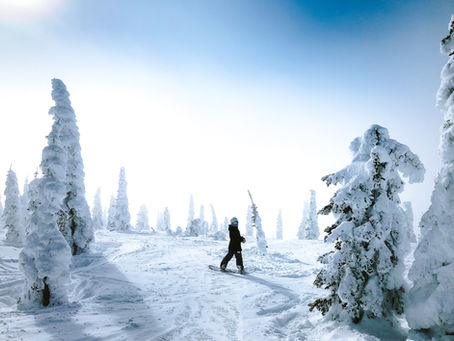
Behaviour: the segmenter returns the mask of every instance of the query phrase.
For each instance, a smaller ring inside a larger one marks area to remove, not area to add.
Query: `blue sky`
[[[403,196],[414,201],[417,216],[427,207],[434,177],[439,167],[437,148],[442,115],[434,106],[440,71],[447,59],[439,53],[439,42],[445,34],[454,5],[451,1],[258,1],[92,1],[36,0],[48,8],[10,12],[0,0],[0,42],[3,51],[0,66],[1,113],[0,141],[4,146],[14,140],[19,142],[4,152],[0,168],[5,174],[12,162],[21,180],[31,175],[39,162],[45,135],[49,132],[50,78],[59,77],[67,84],[78,117],[87,177],[87,193],[93,196],[97,186],[103,186],[105,205],[116,186],[119,166],[124,165],[129,176],[132,216],[142,203],[146,203],[152,213],[167,206],[174,212],[175,225],[184,225],[190,193],[198,203],[214,204],[220,215],[243,215],[247,202],[246,187],[250,187],[262,203],[264,220],[271,234],[279,208],[293,230],[299,222],[303,200],[311,187],[318,191],[320,205],[328,200],[334,189],[325,187],[319,179],[325,174],[338,170],[350,162],[348,143],[375,122],[387,127],[392,137],[407,145],[420,156],[428,171],[424,185],[411,185]]]

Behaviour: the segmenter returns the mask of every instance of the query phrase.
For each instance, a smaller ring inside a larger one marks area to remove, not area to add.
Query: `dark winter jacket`
[[[245,239],[240,235],[240,232],[238,228],[238,226],[233,225],[229,225],[229,232],[230,240],[229,247],[229,251],[233,251],[233,252],[242,250],[241,246],[241,242]]]

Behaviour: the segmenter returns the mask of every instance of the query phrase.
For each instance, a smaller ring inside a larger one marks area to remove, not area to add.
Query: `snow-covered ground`
[[[22,276],[18,269],[17,259],[20,249],[5,245],[0,242],[0,340],[234,340],[405,340],[405,330],[388,330],[386,326],[365,321],[357,326],[347,325],[324,320],[318,312],[309,312],[308,305],[315,297],[324,295],[324,291],[314,287],[312,283],[321,265],[315,259],[332,247],[320,241],[303,241],[297,240],[269,241],[269,255],[263,258],[256,255],[255,240],[245,244],[243,254],[247,275],[216,272],[207,268],[209,264],[218,265],[226,252],[228,242],[202,238],[173,237],[161,235],[99,231],[90,254],[73,257],[72,272],[72,288],[69,305],[32,310],[18,310],[16,300],[21,290]],[[234,257],[229,264],[229,268],[235,268]]]

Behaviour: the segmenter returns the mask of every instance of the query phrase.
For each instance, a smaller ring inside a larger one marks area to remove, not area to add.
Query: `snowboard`
[[[226,269],[223,271],[221,270],[219,266],[209,265],[208,264],[209,269],[216,271],[223,272],[239,274],[242,274],[239,271],[240,270]],[[243,270],[243,274],[247,274],[246,270]]]

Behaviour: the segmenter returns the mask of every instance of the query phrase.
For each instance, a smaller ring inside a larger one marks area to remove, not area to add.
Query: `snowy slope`
[[[309,312],[307,304],[324,292],[311,285],[320,266],[316,261],[318,256],[332,247],[320,241],[291,240],[269,242],[269,255],[264,258],[257,257],[254,241],[248,242],[244,248],[244,260],[248,275],[242,275],[217,272],[207,269],[209,264],[218,265],[226,252],[227,242],[201,238],[190,238],[155,235],[98,231],[91,255],[73,256],[71,305],[27,311],[19,311],[15,302],[21,288],[21,275],[18,271],[17,257],[20,249],[0,244],[0,340],[291,340],[405,340],[405,331],[390,331],[366,321],[358,326],[342,325],[324,320],[318,312]],[[233,258],[228,267],[235,268],[235,262]]]

